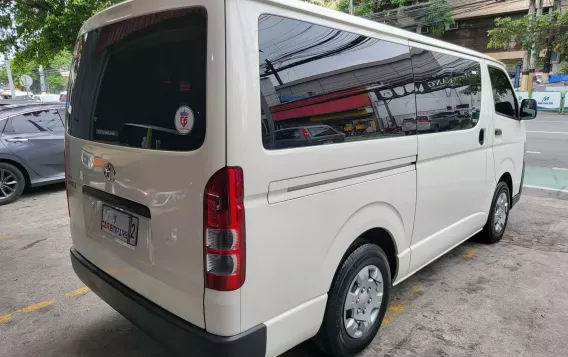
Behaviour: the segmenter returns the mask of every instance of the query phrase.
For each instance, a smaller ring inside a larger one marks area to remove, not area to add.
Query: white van
[[[76,273],[96,294],[152,337],[168,345],[177,354],[189,356],[276,356],[313,336],[319,346],[333,356],[352,356],[373,341],[383,319],[392,287],[478,232],[489,244],[501,240],[509,212],[521,195],[526,120],[536,117],[535,101],[518,103],[503,64],[483,54],[395,28],[296,1],[280,0],[138,0],[121,3],[90,18],[81,30],[74,54],[67,107],[66,172],[72,240],[71,259]],[[431,130],[405,132],[400,128],[403,120],[457,111],[477,114]],[[367,128],[337,140],[305,140],[305,146],[276,133],[288,132],[295,136],[319,136],[310,126],[325,126],[336,133],[348,128]],[[143,100],[151,87],[153,96]]]

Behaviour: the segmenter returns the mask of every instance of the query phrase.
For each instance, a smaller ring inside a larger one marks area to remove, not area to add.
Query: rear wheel
[[[483,242],[491,244],[500,241],[505,231],[508,220],[510,205],[510,197],[511,197],[509,189],[505,182],[499,182],[496,188],[487,222],[480,237]]]
[[[391,285],[391,276],[387,257],[383,250],[376,245],[367,243],[359,247],[349,255],[342,264],[335,277],[328,295],[328,301],[322,325],[316,337],[316,344],[326,352],[336,357],[345,357],[352,356],[366,348],[374,338],[380,326],[386,311]]]
[[[0,205],[8,204],[13,202],[17,200],[21,195],[24,189],[25,185],[25,181],[24,177],[22,173],[19,169],[12,165],[7,163],[0,162]]]

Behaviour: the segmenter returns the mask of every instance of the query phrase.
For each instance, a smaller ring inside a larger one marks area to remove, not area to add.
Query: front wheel
[[[481,239],[483,242],[491,244],[500,241],[503,235],[508,222],[508,219],[510,207],[510,197],[511,197],[509,189],[505,182],[499,182],[496,188],[487,222],[481,234]]]
[[[0,162],[0,205],[3,205],[11,203],[17,200],[21,195],[24,189],[25,185],[25,181],[24,177],[22,173],[19,169],[12,165],[4,162]]]
[[[391,277],[389,264],[386,255],[382,249],[376,245],[367,243],[354,250],[341,265],[335,277],[328,295],[328,301],[322,325],[316,337],[316,344],[326,352],[336,357],[350,357],[366,348],[372,341],[379,329],[386,311],[391,287]]]

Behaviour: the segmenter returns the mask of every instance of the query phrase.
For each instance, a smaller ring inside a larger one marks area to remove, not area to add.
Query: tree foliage
[[[15,56],[19,62],[35,61],[46,66],[58,54],[63,50],[72,51],[77,34],[83,23],[97,12],[122,0],[0,0],[0,53],[7,53]]]
[[[418,17],[417,21],[422,26],[429,27],[433,35],[441,35],[445,30],[445,26],[454,22],[451,7],[447,0],[358,0],[354,0],[354,15],[364,17],[382,11],[391,9],[402,8],[410,3],[427,3],[426,10],[414,13],[424,14]],[[334,7],[337,11],[348,12],[350,0],[340,0],[334,4],[332,0],[304,0],[313,3],[324,3],[328,6]]]
[[[439,35],[443,34],[445,30],[445,26],[454,23],[452,12],[451,8],[449,4],[446,0],[429,0],[426,14],[421,20],[421,24],[430,28],[430,32],[434,35]]]
[[[568,54],[568,11],[562,14],[556,11],[551,13],[539,15],[526,15],[519,19],[514,20],[509,17],[495,19],[495,27],[487,32],[490,38],[488,45],[489,48],[509,49],[513,44],[517,43],[521,45],[522,49],[526,51],[533,50],[539,55],[550,43],[554,50],[562,53],[565,59]]]

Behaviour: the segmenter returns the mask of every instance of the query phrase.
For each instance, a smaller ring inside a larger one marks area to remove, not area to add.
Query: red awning
[[[278,105],[271,108],[272,116],[274,121],[303,117],[307,117],[333,113],[347,111],[359,108],[370,106],[371,102],[366,90],[362,88],[356,88],[322,95],[308,98],[288,103]]]

